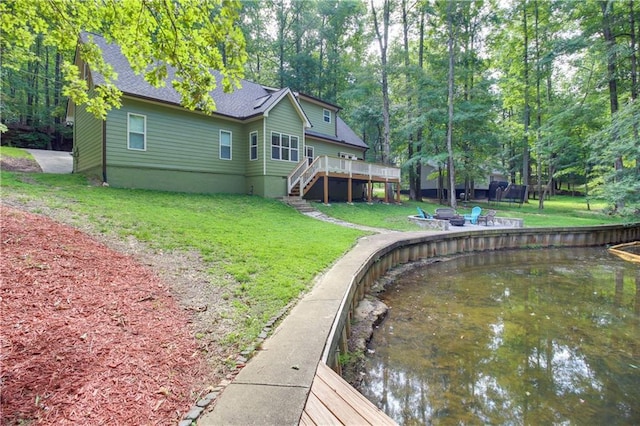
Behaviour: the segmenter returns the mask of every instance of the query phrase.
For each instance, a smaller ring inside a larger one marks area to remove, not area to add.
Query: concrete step
[[[312,212],[316,211],[309,203],[309,202],[301,198],[297,197],[283,197],[282,200],[284,203],[289,205],[297,210],[302,213]]]

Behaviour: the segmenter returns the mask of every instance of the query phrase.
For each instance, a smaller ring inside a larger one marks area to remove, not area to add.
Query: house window
[[[146,150],[146,116],[130,113],[128,113],[128,149],[133,150]]]
[[[305,148],[305,156],[308,160],[309,165],[310,164],[313,162],[314,158],[314,147],[309,145],[308,144]]]
[[[220,153],[219,155],[220,159],[228,160],[232,160],[232,134],[230,131],[220,130]]]
[[[253,132],[251,133],[250,134],[250,160],[257,160],[258,158],[258,136],[257,132]]]
[[[299,142],[298,137],[274,132],[272,132],[271,153],[271,158],[274,160],[279,160],[297,162],[299,161]]]
[[[326,109],[323,109],[323,116],[324,122],[329,123],[331,123],[331,111]]]

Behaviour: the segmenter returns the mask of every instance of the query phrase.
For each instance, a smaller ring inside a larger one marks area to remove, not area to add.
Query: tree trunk
[[[381,70],[383,105],[383,125],[382,150],[382,160],[383,164],[390,164],[390,106],[388,82],[387,57],[388,37],[390,14],[390,0],[384,0],[383,9],[383,28],[381,33],[376,11],[374,5],[374,1],[371,0],[371,6],[374,23],[375,32],[379,43],[381,64]]]
[[[402,0],[402,14],[403,36],[403,50],[404,60],[405,82],[405,91],[407,95],[406,107],[407,115],[406,119],[409,126],[412,126],[413,116],[413,109],[411,91],[410,92],[411,80],[409,46],[408,34],[409,28],[407,0]],[[408,136],[407,150],[408,160],[410,162],[409,171],[409,198],[415,201],[418,197],[416,185],[416,164],[412,163],[415,154],[414,149],[414,141],[413,132],[410,132]]]
[[[541,149],[541,113],[542,109],[541,102],[541,78],[540,55],[539,24],[539,5],[538,0],[534,0],[534,28],[535,40],[536,62],[536,152],[537,162],[536,166],[537,172],[537,193],[539,198],[538,207],[540,210],[544,209],[544,197],[542,191],[542,175],[543,165]]]
[[[531,115],[529,100],[529,81],[528,36],[527,11],[527,2],[525,1],[522,6],[523,8],[523,36],[524,34],[523,51],[524,79],[524,108],[523,125],[524,133],[523,137],[522,166],[522,183],[528,189],[529,181],[530,155],[529,140],[530,113]],[[528,191],[527,189],[525,196],[525,203],[528,199]]]
[[[619,109],[617,85],[616,66],[617,57],[615,37],[612,31],[610,19],[613,11],[613,2],[605,1],[600,2],[603,19],[603,34],[607,48],[607,67],[611,117],[613,118]],[[614,160],[614,167],[616,171],[620,171],[624,168],[622,158],[620,156]],[[615,206],[616,210],[620,209],[624,207],[624,202],[618,200]],[[618,137],[614,129],[612,137],[615,141]]]
[[[278,12],[278,38],[279,72],[279,79],[280,87],[284,87],[284,52],[286,19],[286,14],[284,4],[284,0],[280,0]]]
[[[419,69],[424,70],[424,27],[425,13],[424,9],[421,9],[420,14],[420,24],[419,47],[418,55]],[[416,197],[416,201],[422,201],[421,179],[422,161],[419,161],[416,165],[415,179]],[[417,133],[416,142],[416,154],[420,160],[422,156],[423,133],[422,126],[420,126]]]
[[[62,88],[62,79],[61,70],[62,54],[56,50],[55,63],[55,67],[54,74],[55,72],[54,83],[54,108],[58,109],[57,108],[60,104],[60,96]],[[62,146],[62,135],[60,127],[62,126],[62,120],[60,115],[55,115],[54,126],[55,127],[54,134],[54,149],[60,150]]]
[[[455,172],[453,146],[453,129],[454,107],[454,44],[453,21],[453,0],[449,0],[447,10],[448,44],[449,63],[448,82],[448,116],[447,139],[448,161],[449,183],[450,187],[449,192],[449,203],[452,208],[457,208],[455,192]]]

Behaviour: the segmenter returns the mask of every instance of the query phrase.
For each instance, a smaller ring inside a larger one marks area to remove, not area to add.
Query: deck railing
[[[372,180],[379,181],[400,181],[401,169],[362,161],[345,159],[326,156],[320,156],[315,158],[313,162],[305,168],[308,160],[300,162],[293,171],[289,174],[287,182],[289,194],[296,185],[300,184],[300,194],[303,195],[303,190],[307,184],[311,182],[318,173],[342,174],[346,177],[367,177]]]

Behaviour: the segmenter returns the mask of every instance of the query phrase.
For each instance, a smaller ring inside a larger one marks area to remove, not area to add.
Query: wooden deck
[[[328,183],[330,178],[346,181],[348,190],[347,202],[352,203],[352,185],[353,181],[368,184],[367,198],[370,203],[372,199],[372,183],[379,183],[396,184],[395,200],[399,203],[400,193],[401,170],[399,168],[370,163],[364,161],[324,156],[319,156],[309,165],[307,159],[303,159],[287,177],[287,190],[289,196],[304,196],[319,179],[323,179],[324,204],[328,204],[329,198],[329,190]],[[385,202],[389,202],[394,198],[393,194],[388,192],[388,186],[385,190]]]
[[[299,424],[304,426],[323,425],[395,425],[398,424],[354,389],[342,378],[324,363],[320,362],[318,366],[307,402]]]

